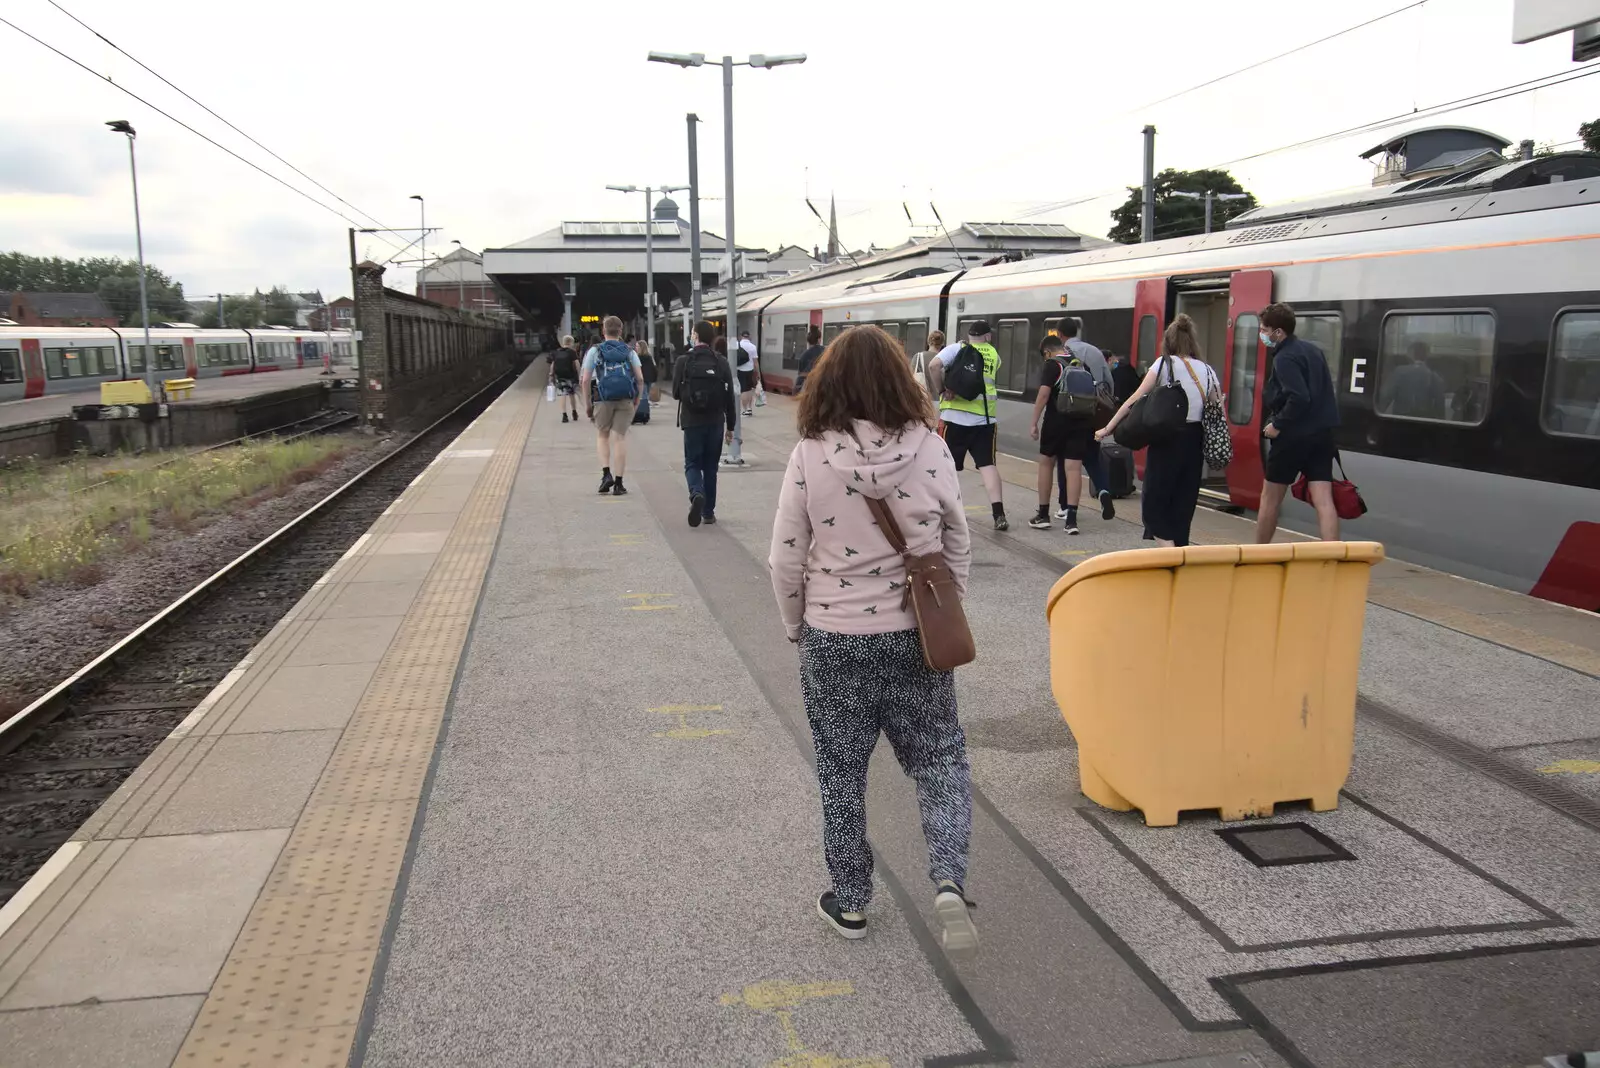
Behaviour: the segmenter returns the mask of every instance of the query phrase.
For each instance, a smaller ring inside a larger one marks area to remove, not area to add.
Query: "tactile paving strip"
[[[463,437],[462,445],[496,445],[419,593],[356,709],[175,1060],[175,1065],[232,1068],[289,1064],[319,1068],[342,1068],[347,1063],[429,762],[522,451],[538,405],[514,390],[504,401],[510,417],[494,421],[495,407]],[[425,493],[433,479],[423,476],[406,493]]]

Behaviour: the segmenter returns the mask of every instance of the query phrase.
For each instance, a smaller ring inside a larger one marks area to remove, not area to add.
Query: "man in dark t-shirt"
[[[1041,346],[1044,362],[1032,420],[1032,434],[1040,443],[1038,482],[1040,504],[1029,525],[1037,530],[1050,527],[1049,492],[1058,463],[1066,463],[1066,484],[1062,511],[1063,529],[1070,535],[1077,535],[1077,505],[1086,461],[1095,469],[1103,518],[1109,520],[1115,515],[1094,434],[1096,423],[1092,417],[1071,417],[1060,412],[1054,401],[1062,376],[1070,365],[1087,370],[1086,364],[1067,348],[1062,338],[1050,334]]]
[[[812,325],[808,330],[806,339],[808,346],[799,356],[797,364],[797,376],[794,394],[799,395],[804,385],[805,381],[816,361],[825,350],[820,343],[821,331],[819,327]]]
[[[562,423],[570,422],[574,423],[578,422],[577,395],[579,376],[579,359],[574,339],[570,335],[562,338],[561,346],[549,356],[549,381],[554,385],[562,411]]]

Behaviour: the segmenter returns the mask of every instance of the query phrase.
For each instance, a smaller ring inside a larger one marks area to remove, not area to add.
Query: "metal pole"
[[[1154,144],[1156,129],[1153,125],[1148,125],[1143,128],[1144,144],[1143,194],[1141,230],[1141,243],[1153,240],[1155,205],[1154,173]]]
[[[1207,236],[1212,231],[1213,209],[1213,192],[1209,189],[1204,196],[1205,216],[1204,232]]]
[[[138,191],[134,136],[129,134],[128,139],[136,229],[136,242],[139,264],[140,301],[143,324],[146,383],[153,400],[159,398],[154,369],[155,355],[151,346],[146,273],[142,247],[142,225]]]
[[[734,224],[735,218],[734,193],[733,118],[733,57],[723,56],[723,84],[725,169],[725,252],[728,274],[726,282],[726,321],[725,334],[731,373],[739,362],[733,355],[739,350],[737,344],[737,278]],[[736,462],[741,458],[742,415],[740,403],[735,403],[731,455]]]
[[[419,296],[427,300],[427,293],[424,273],[426,269],[426,235],[427,231],[425,219],[425,201],[419,196],[420,223],[421,227],[421,246],[420,250],[421,264],[419,268],[418,281]]]
[[[653,231],[652,208],[652,187],[646,186],[644,190],[646,203],[645,226],[647,266],[647,276],[645,300],[646,308],[646,331],[652,354],[655,350],[656,340],[654,327],[653,274]]]
[[[698,176],[696,127],[699,121],[696,113],[687,114],[690,198],[691,258],[691,287],[692,321],[685,333],[685,349],[693,347],[692,324],[700,321],[702,317],[702,289]]]

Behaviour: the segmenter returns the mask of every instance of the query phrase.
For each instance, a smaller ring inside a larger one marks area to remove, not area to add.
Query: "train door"
[[[183,344],[186,377],[194,378],[198,376],[198,364],[196,354],[195,340],[191,337],[184,337]],[[162,367],[168,366],[167,358],[162,357]]]
[[[1273,275],[1270,270],[1236,272],[1230,278],[1226,372],[1224,376],[1225,406],[1233,448],[1233,459],[1227,470],[1229,497],[1234,504],[1250,509],[1258,508],[1264,471],[1260,431],[1262,394],[1267,369],[1259,336],[1261,310],[1271,303]]]
[[[1167,295],[1168,285],[1166,279],[1144,279],[1136,284],[1134,308],[1134,329],[1129,349],[1135,367],[1142,373],[1149,367],[1159,352],[1160,338],[1166,324]]]
[[[42,396],[45,390],[45,369],[39,340],[26,338],[21,340],[24,384],[24,397],[31,398]]]

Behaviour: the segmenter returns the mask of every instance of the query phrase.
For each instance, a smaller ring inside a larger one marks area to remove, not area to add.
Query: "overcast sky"
[[[922,225],[934,200],[947,223],[1032,218],[1104,235],[1121,194],[1040,216],[1029,210],[1139,182],[1142,125],[1158,126],[1157,167],[1197,168],[1572,68],[1569,34],[1520,47],[1510,42],[1512,0],[1437,0],[1241,76],[1151,107],[1146,103],[1402,6],[1406,0],[1059,3],[908,6],[889,2],[563,4],[488,0],[456,5],[340,0],[286,7],[194,0],[60,0],[74,14],[385,226],[416,226],[415,192],[427,196],[430,254],[454,237],[474,249],[510,244],[569,219],[641,218],[644,198],[605,191],[605,185],[686,182],[685,112],[701,115],[700,173],[706,197],[723,193],[721,71],[646,64],[646,51],[808,53],[805,66],[735,71],[737,237],[742,245],[826,244],[826,234],[803,204],[837,196],[841,237],[849,247],[897,243],[909,235],[902,199]],[[137,127],[147,258],[181,280],[190,296],[276,285],[348,294],[346,222],[287,190],[4,25],[0,84],[11,103],[0,123],[0,247],[44,255],[134,254],[125,142],[100,124],[125,117]],[[9,0],[0,14],[350,216],[358,214],[274,161],[41,0]],[[1233,173],[1265,202],[1290,199],[1368,183],[1373,169],[1357,155],[1404,126],[1238,164]],[[1555,144],[1575,139],[1577,124],[1600,116],[1600,76],[1432,119]],[[723,203],[705,201],[705,228],[721,232]],[[367,237],[360,254],[385,260],[394,250]],[[412,271],[393,268],[388,283],[410,289]]]

